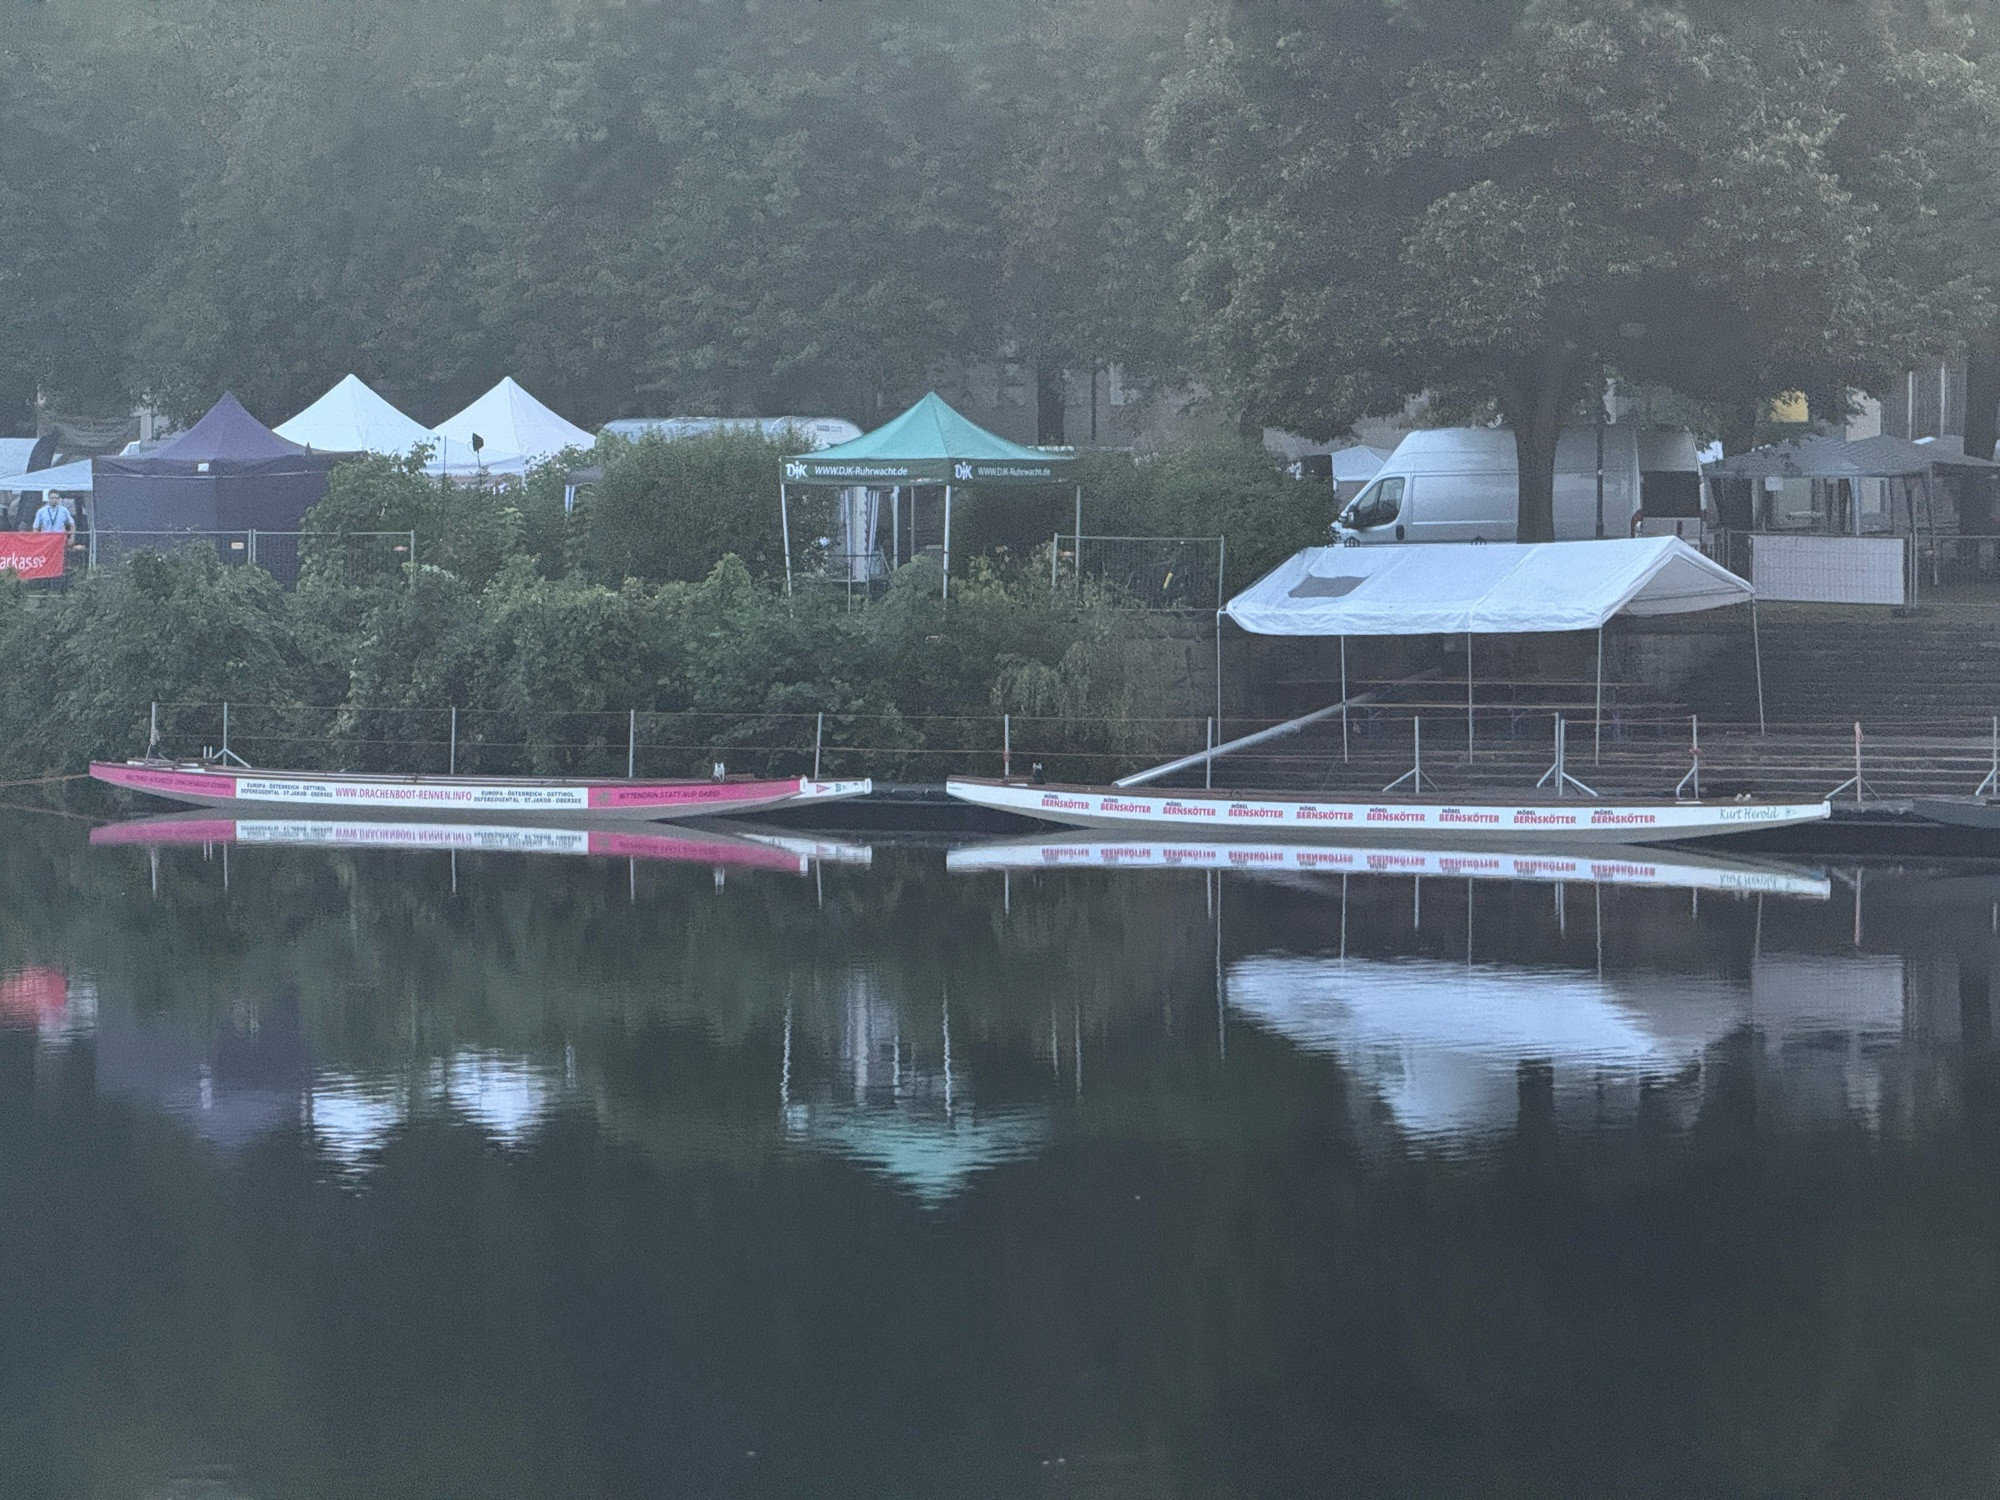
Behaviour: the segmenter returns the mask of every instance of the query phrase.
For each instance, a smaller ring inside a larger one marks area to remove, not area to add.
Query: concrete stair
[[[1766,717],[1771,724],[1912,726],[1970,727],[2000,712],[2000,610],[1943,607],[1895,617],[1883,611],[1766,605],[1761,612]],[[1677,695],[1706,720],[1748,723],[1756,719],[1755,681],[1749,652],[1725,652],[1680,686]]]

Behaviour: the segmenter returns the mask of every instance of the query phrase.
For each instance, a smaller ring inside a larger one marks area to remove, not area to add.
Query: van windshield
[[[1388,525],[1395,522],[1401,510],[1406,481],[1402,476],[1377,479],[1348,505],[1342,517],[1342,524],[1348,528],[1358,530]]]

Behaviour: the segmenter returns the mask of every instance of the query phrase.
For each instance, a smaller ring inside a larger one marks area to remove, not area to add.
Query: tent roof
[[[792,456],[785,461],[785,481],[794,484],[835,486],[962,483],[969,484],[1047,484],[1067,480],[1074,463],[1071,454],[1019,445],[977,426],[932,391],[897,418],[862,436],[815,453]]]
[[[1962,454],[1936,442],[1916,442],[1885,435],[1850,441],[1832,437],[1809,437],[1764,446],[1708,465],[1710,475],[1741,478],[1792,477],[1823,478],[1887,478],[1920,476],[1937,468],[1989,471],[2000,470],[2000,464]]]
[[[507,377],[463,410],[438,425],[434,434],[441,440],[438,465],[455,470],[474,467],[515,471],[572,447],[588,450],[595,446],[595,436],[566,420],[525,391],[512,377]],[[476,461],[472,455],[471,440],[476,433],[485,443]]]
[[[1531,633],[1594,630],[1617,614],[1656,615],[1691,612],[1753,601],[1755,589],[1674,536],[1533,544],[1428,544],[1385,547],[1325,547],[1305,550],[1285,562],[1226,605],[1229,616],[1251,633],[1295,636],[1346,636]]]
[[[0,475],[12,475],[27,471],[39,440],[35,438],[0,438]]]
[[[1366,482],[1378,474],[1392,455],[1391,451],[1364,445],[1358,445],[1332,451],[1329,456],[1332,476],[1337,482]]]
[[[316,451],[334,453],[375,453],[401,457],[417,446],[436,441],[429,431],[388,402],[351,372],[311,405],[275,429],[277,435]]]
[[[94,488],[92,463],[88,458],[63,465],[0,478],[0,492],[90,492]]]
[[[252,416],[232,393],[227,393],[190,429],[135,461],[147,463],[258,462],[304,454],[306,449],[275,434]]]

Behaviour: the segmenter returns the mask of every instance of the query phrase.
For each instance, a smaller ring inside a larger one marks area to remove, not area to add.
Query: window
[[[1350,529],[1359,530],[1389,525],[1395,522],[1401,510],[1407,481],[1401,476],[1377,479],[1348,505],[1341,522]]]

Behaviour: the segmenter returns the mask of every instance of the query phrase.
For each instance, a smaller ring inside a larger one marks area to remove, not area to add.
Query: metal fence
[[[1137,537],[1058,534],[1051,539],[1051,588],[1056,592],[1063,577],[1094,581],[1113,604],[1153,611],[1212,614],[1224,605],[1226,543],[1223,537]]]
[[[157,721],[160,752],[173,757],[226,754],[258,766],[321,770],[601,776],[705,776],[721,763],[730,771],[936,784],[951,775],[1000,775],[1100,784],[1272,726],[1277,721],[1193,716],[1113,720],[1014,715],[771,714],[692,710],[531,711],[409,706],[344,707],[164,702],[132,720],[128,752],[139,753]],[[1993,716],[1759,726],[1611,709],[1600,723],[1581,704],[1536,706],[1375,703],[1213,763],[1213,785],[1374,795],[1421,765],[1423,787],[1445,794],[1500,796],[1531,791],[1554,761],[1558,719],[1565,724],[1567,770],[1599,794],[1827,796],[1868,804],[1917,796],[1968,795],[2000,784],[2000,720]],[[1200,785],[1210,773],[1197,761],[1174,781]]]
[[[1138,765],[1152,764],[1204,745],[1208,720],[1196,717],[1109,720],[1007,715],[927,715],[625,710],[539,711],[397,706],[322,707],[161,701],[149,716],[143,704],[129,726],[126,754],[143,751],[156,722],[159,753],[173,758],[225,754],[259,766],[322,770],[599,776],[706,776],[720,763],[732,772],[778,775],[871,776],[883,781],[937,783],[954,774],[1039,774],[1052,781],[1103,780]]]
[[[292,587],[311,574],[333,581],[357,581],[366,577],[399,578],[416,555],[416,532],[344,532],[179,530],[165,531],[106,530],[93,528],[86,533],[87,567],[93,571],[117,566],[139,552],[172,553],[191,548],[210,549],[227,565],[260,567],[282,586]]]

